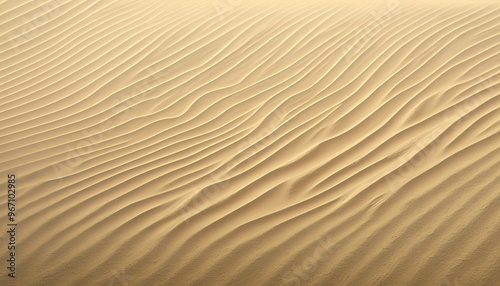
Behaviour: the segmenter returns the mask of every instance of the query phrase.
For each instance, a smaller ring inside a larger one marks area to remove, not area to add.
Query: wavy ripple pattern
[[[15,282],[1,274],[1,285],[500,285],[500,51],[500,5],[407,5],[395,1],[379,5],[301,4],[254,4],[224,0],[195,5],[178,4],[174,1],[53,1],[45,3],[5,1],[0,2],[0,170],[3,185],[7,173],[14,172],[18,178],[19,264]],[[2,195],[0,209],[6,209],[6,197]],[[2,245],[1,260],[8,254]]]

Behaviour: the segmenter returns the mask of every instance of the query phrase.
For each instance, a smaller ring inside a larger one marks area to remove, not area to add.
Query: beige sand
[[[1,202],[0,285],[432,285],[500,285],[500,6],[493,1],[386,1],[346,4],[353,1],[250,1],[244,0],[182,1],[42,1],[22,2],[10,0],[0,3],[0,150]],[[7,175],[12,172],[17,176],[17,259],[15,280],[7,276]]]

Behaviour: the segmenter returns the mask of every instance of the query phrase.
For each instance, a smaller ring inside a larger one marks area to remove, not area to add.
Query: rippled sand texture
[[[16,280],[7,277],[6,262],[2,262],[0,285],[425,285],[500,285],[500,6],[480,4],[460,5],[410,5],[405,2],[382,2],[376,5],[344,5],[328,3],[251,4],[244,1],[212,1],[181,6],[174,1],[83,1],[21,2],[8,0],[0,4],[0,117],[1,190],[5,190],[7,172],[18,176],[18,263]],[[2,237],[1,258],[7,257],[5,224],[6,192],[1,194]]]

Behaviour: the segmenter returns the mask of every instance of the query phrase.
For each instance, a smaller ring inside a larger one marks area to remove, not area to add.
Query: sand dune
[[[0,3],[0,150],[2,231],[0,251],[2,262],[1,285],[500,285],[500,5],[477,1],[446,3],[395,1],[349,4],[329,1],[263,2],[215,0],[180,3],[175,1],[76,1],[20,2],[7,0]],[[16,175],[16,278],[9,277],[7,201],[7,174]]]

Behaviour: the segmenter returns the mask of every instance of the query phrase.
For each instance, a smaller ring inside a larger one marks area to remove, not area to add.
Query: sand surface
[[[252,285],[474,285],[500,286],[500,4],[496,1],[364,1],[265,1],[229,0],[203,1],[6,1],[0,1],[0,285],[44,286],[75,285]],[[8,235],[7,174],[16,175],[16,278],[8,277]]]

